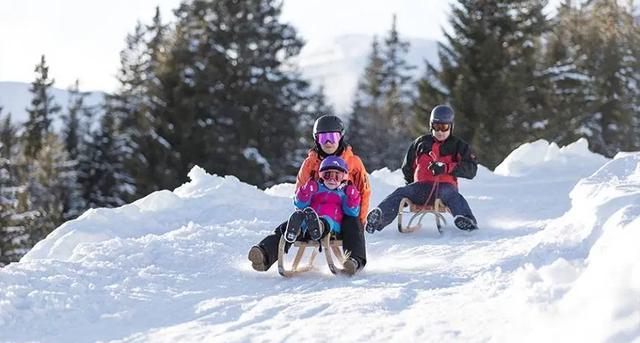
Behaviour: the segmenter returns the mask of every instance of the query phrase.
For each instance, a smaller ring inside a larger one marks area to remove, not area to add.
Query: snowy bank
[[[160,191],[117,209],[94,209],[59,227],[19,262],[0,269],[0,341],[22,342],[119,341],[131,342],[162,341],[391,341],[599,341],[626,342],[640,340],[640,250],[636,247],[640,237],[640,153],[622,154],[611,160],[587,151],[586,141],[579,141],[564,148],[540,140],[517,148],[494,173],[481,166],[475,180],[461,180],[460,187],[479,219],[481,230],[469,236],[448,225],[441,237],[428,225],[414,234],[402,235],[392,225],[381,232],[367,236],[368,265],[353,278],[331,276],[322,258],[317,258],[315,270],[298,278],[282,279],[274,268],[262,274],[252,271],[245,252],[286,218],[292,209],[291,193],[294,185],[284,184],[262,191],[231,176],[210,175],[197,166],[189,174],[190,181],[175,190]],[[403,183],[401,171],[382,170],[372,172],[372,206]]]

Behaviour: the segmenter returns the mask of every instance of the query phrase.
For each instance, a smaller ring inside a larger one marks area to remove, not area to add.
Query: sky
[[[108,1],[82,0],[1,0],[0,5],[0,81],[31,82],[35,76],[34,68],[44,53],[57,88],[67,88],[78,78],[80,82],[80,88],[85,91],[97,90],[112,91],[116,86],[115,75],[119,65],[119,52],[123,48],[126,35],[134,29],[137,21],[149,22],[153,15],[155,7],[159,6],[166,21],[174,16],[170,12],[179,5],[180,0],[112,0]],[[281,19],[294,25],[305,40],[309,43],[321,42],[342,34],[361,33],[369,34],[386,32],[390,26],[392,14],[398,15],[398,29],[403,36],[417,38],[441,38],[441,26],[447,23],[446,15],[449,5],[447,1],[437,0],[289,0],[284,3]]]

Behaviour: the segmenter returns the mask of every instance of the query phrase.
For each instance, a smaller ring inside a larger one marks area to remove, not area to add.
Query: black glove
[[[446,166],[444,163],[440,162],[431,162],[428,167],[428,168],[432,173],[435,176],[437,176],[445,173],[446,171]]]

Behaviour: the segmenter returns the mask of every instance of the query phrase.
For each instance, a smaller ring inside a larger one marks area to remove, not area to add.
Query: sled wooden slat
[[[442,213],[449,212],[449,209],[442,203],[441,199],[436,199],[433,206],[429,205],[422,205],[422,206],[413,204],[408,198],[403,198],[400,203],[398,214],[398,230],[402,233],[409,233],[417,231],[421,226],[422,219],[428,214],[433,214],[436,222],[436,227],[439,233],[442,233],[442,227],[447,223]],[[405,224],[406,217],[410,217],[409,222]]]
[[[291,277],[295,275],[309,271],[313,268],[314,261],[319,252],[320,243],[325,251],[325,256],[330,269],[334,274],[342,272],[342,268],[336,267],[333,259],[334,255],[341,265],[345,258],[342,253],[341,249],[343,241],[333,238],[333,235],[327,235],[319,243],[315,241],[295,241],[290,248],[298,248],[290,268],[285,265],[285,247],[287,243],[283,236],[280,239],[278,249],[278,272],[284,277]],[[300,266],[307,248],[311,248],[312,252],[310,256],[304,264]]]

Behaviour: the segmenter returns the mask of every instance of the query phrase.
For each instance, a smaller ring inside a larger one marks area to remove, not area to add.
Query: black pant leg
[[[341,234],[343,242],[343,249],[351,252],[351,257],[355,258],[363,268],[366,263],[366,247],[363,227],[358,217],[344,216],[341,225]]]
[[[265,251],[266,255],[266,266],[268,270],[277,260],[278,256],[278,247],[280,239],[287,226],[287,221],[284,222],[274,229],[274,233],[264,238],[258,245]],[[288,251],[288,245],[286,248]],[[289,245],[291,243],[286,243]]]

